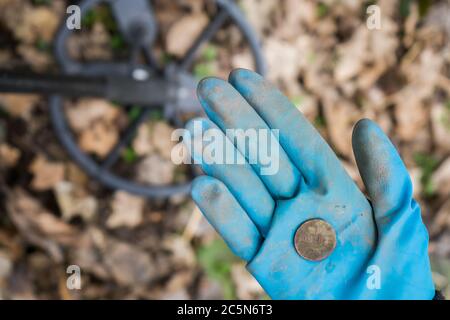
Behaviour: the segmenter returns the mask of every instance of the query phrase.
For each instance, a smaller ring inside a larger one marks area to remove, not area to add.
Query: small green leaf
[[[149,119],[151,121],[159,121],[164,119],[163,111],[162,110],[156,109],[157,110],[153,110],[150,112]]]
[[[202,56],[203,59],[209,62],[215,60],[217,57],[217,51],[216,47],[212,45],[207,45],[203,51]]]
[[[315,119],[314,120],[314,125],[318,128],[322,128],[326,127],[326,121],[324,117],[320,115],[317,115]]]
[[[317,17],[322,18],[326,16],[328,14],[329,10],[328,6],[325,3],[319,2],[316,8],[316,13]]]
[[[401,0],[400,3],[400,13],[401,17],[405,18],[410,15],[410,10],[411,2],[414,0]]]
[[[42,52],[49,52],[51,47],[50,43],[49,43],[44,40],[40,38],[36,41],[35,45],[38,50]]]
[[[199,262],[208,277],[213,280],[219,282],[222,288],[225,299],[236,299],[235,287],[231,275],[231,270],[232,264],[238,261],[238,260],[229,249],[223,240],[217,239],[199,248],[197,252]]]
[[[124,38],[123,38],[121,34],[117,33],[111,36],[110,44],[112,49],[115,50],[121,50],[125,48],[126,47]]]
[[[433,155],[422,153],[418,153],[414,154],[414,160],[418,166],[422,169],[421,183],[423,187],[423,194],[427,197],[433,196],[436,191],[434,186],[432,184],[431,177],[434,171],[437,167],[439,163],[438,159]]]
[[[302,103],[304,99],[304,97],[300,95],[296,95],[298,96],[294,96],[291,98],[291,102],[297,107],[299,107]]]
[[[211,76],[214,74],[214,70],[212,64],[210,63],[205,63],[198,63],[194,66],[194,70],[193,71],[196,78],[201,79],[205,77]]]
[[[141,113],[141,108],[137,106],[132,106],[130,110],[129,110],[127,114],[129,119],[132,121],[138,118]]]
[[[129,147],[128,147],[126,148],[125,148],[122,154],[122,157],[125,162],[125,163],[130,164],[134,163],[137,159],[138,157],[136,153],[133,148]]]

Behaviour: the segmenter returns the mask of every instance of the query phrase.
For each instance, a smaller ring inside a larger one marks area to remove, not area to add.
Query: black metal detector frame
[[[265,64],[257,37],[236,4],[231,0],[215,0],[218,9],[216,14],[194,42],[185,55],[177,62],[162,66],[157,63],[150,48],[157,34],[157,26],[149,0],[83,0],[79,4],[82,16],[95,6],[107,3],[111,8],[119,30],[130,47],[130,59],[126,61],[81,63],[70,58],[66,47],[67,39],[73,31],[69,30],[63,21],[57,33],[54,43],[55,56],[61,68],[62,73],[57,75],[26,75],[0,71],[0,92],[35,93],[49,95],[50,117],[58,138],[72,159],[90,176],[110,188],[123,190],[141,196],[153,198],[163,198],[178,194],[184,194],[189,191],[190,182],[166,185],[143,185],[117,175],[110,170],[119,158],[121,152],[132,140],[136,131],[156,108],[162,108],[165,118],[179,126],[183,125],[182,114],[201,114],[201,108],[195,94],[197,81],[189,72],[200,47],[211,39],[229,18],[239,28],[250,48],[254,61],[255,70],[261,74],[265,74]],[[129,124],[116,144],[100,164],[80,149],[70,128],[64,113],[63,102],[65,98],[79,98],[81,97],[100,97],[125,105],[137,105],[141,107],[140,115]],[[145,58],[146,64],[140,63],[138,57],[142,53]]]

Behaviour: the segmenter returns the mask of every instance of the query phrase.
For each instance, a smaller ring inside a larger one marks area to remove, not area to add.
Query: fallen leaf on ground
[[[8,194],[6,203],[7,211],[12,221],[26,240],[30,243],[45,250],[52,258],[55,262],[62,262],[63,256],[61,245],[67,245],[76,241],[77,233],[75,229],[47,211],[41,204],[24,191],[20,189],[15,189]]]
[[[104,158],[108,153],[118,141],[118,133],[116,128],[102,121],[103,122],[97,122],[90,128],[85,130],[80,134],[79,141],[80,148],[84,151],[88,153],[92,153]]]
[[[262,36],[271,24],[270,16],[278,4],[278,1],[274,0],[266,0],[262,1],[256,0],[248,0],[240,2],[248,20],[259,36]]]
[[[298,84],[296,80],[300,69],[300,64],[298,56],[299,52],[295,47],[291,46],[289,42],[273,38],[268,38],[264,44],[264,51],[267,61],[268,69],[272,71],[268,76],[271,81],[279,83],[286,88],[287,94],[291,95],[296,93]],[[283,61],[282,65],[279,61]]]
[[[36,71],[43,72],[51,65],[52,59],[49,53],[40,51],[33,45],[28,45],[23,44],[17,47],[18,52],[27,64],[29,64],[35,72]]]
[[[450,199],[448,199],[439,209],[431,224],[430,229],[430,235],[433,236],[439,234],[442,230],[450,228]]]
[[[56,184],[64,179],[65,167],[63,163],[53,162],[48,161],[44,156],[38,155],[34,160],[30,166],[30,171],[33,175],[33,178],[31,182],[31,187],[36,190],[39,191],[47,190],[53,188]]]
[[[447,106],[441,103],[434,104],[431,108],[431,123],[433,135],[433,139],[438,147],[439,152],[444,153],[450,152],[450,101]]]
[[[247,50],[242,52],[234,54],[232,57],[232,67],[235,68],[243,68],[251,70],[254,68],[254,64],[253,57],[250,51],[248,50]]]
[[[80,216],[85,221],[91,221],[95,215],[97,208],[97,201],[95,197],[83,194],[77,193],[76,187],[71,182],[65,181],[59,181],[54,187],[55,196],[62,214],[62,218],[67,221],[71,220],[73,217]]]
[[[176,144],[177,142],[171,140],[171,136],[174,130],[174,128],[169,125],[164,121],[159,121],[154,123],[152,127],[152,144],[157,152],[161,155],[164,159],[169,160],[171,159],[171,153],[172,149]]]
[[[104,280],[109,280],[112,276],[103,261],[102,251],[104,252],[106,244],[106,235],[99,229],[95,227],[89,227],[86,231],[82,233],[73,247],[69,251],[70,261],[79,266],[84,272],[92,274],[98,278]]]
[[[151,142],[151,127],[147,124],[140,126],[137,131],[136,137],[134,138],[132,146],[133,146],[133,150],[135,151],[138,156],[142,156],[150,154],[153,150],[153,146]]]
[[[196,258],[195,253],[191,245],[184,237],[178,236],[170,236],[165,239],[163,244],[164,248],[171,252],[171,260],[173,264],[177,266],[192,267],[196,264]]]
[[[172,275],[158,299],[165,300],[183,300],[190,299],[189,293],[188,293],[187,289],[189,285],[193,280],[193,274],[188,270],[186,271],[178,272]]]
[[[352,156],[352,148],[351,141],[353,126],[361,117],[361,114],[353,103],[339,96],[334,92],[330,92],[323,101],[324,108],[323,109],[327,127],[330,139],[337,152],[344,155],[350,159]]]
[[[67,41],[67,50],[71,58],[78,60],[84,59],[85,60],[111,60],[112,56],[111,45],[111,36],[101,22],[95,22],[91,32],[78,34],[74,33]]]
[[[367,50],[370,32],[365,25],[357,29],[350,39],[346,42],[340,45],[338,50],[339,52],[339,59],[334,72],[334,76],[337,83],[343,83],[361,72],[365,64],[368,57],[367,54]]]
[[[60,23],[60,17],[52,10],[44,6],[38,7],[33,7],[27,6],[21,15],[14,14],[21,20],[21,23],[14,25],[14,32],[16,37],[22,41],[30,44],[38,40],[42,40],[48,42],[52,40],[57,27]]]
[[[171,135],[175,129],[164,121],[159,121],[155,122],[147,123],[139,127],[137,134],[133,141],[133,148],[137,155],[142,156],[148,155],[155,151],[167,160],[171,159],[172,148],[176,145],[177,141],[171,141]]]
[[[107,123],[111,123],[118,117],[119,113],[119,109],[114,105],[106,100],[100,99],[80,99],[74,103],[68,103],[66,108],[67,110],[68,121],[69,121],[71,128],[79,132],[83,130],[87,129],[93,125],[96,121],[102,121]]]
[[[193,14],[182,17],[182,18],[174,23],[169,30],[166,37],[166,48],[167,52],[178,57],[183,57],[192,44],[193,40],[197,38],[200,34],[207,24],[209,19],[205,14],[201,13],[196,13],[198,14]]]
[[[415,139],[419,131],[424,128],[428,121],[430,116],[429,111],[417,96],[415,86],[408,86],[399,92],[394,99],[396,103],[395,108],[395,118],[397,122],[396,130],[399,137],[405,141],[411,141]]]
[[[15,166],[17,162],[20,157],[20,150],[8,144],[5,143],[1,143],[3,144],[0,144],[0,166],[11,167]]]
[[[123,191],[117,191],[114,195],[111,206],[112,211],[105,224],[110,228],[127,227],[132,228],[137,226],[142,223],[144,205],[145,203],[144,198],[132,195]]]
[[[109,239],[105,248],[104,257],[105,265],[108,267],[113,277],[120,285],[133,287],[134,286],[138,287],[147,285],[153,278],[155,274],[155,267],[150,258],[149,254],[129,244]]]
[[[423,171],[422,169],[418,167],[413,167],[415,168],[409,168],[408,171],[410,175],[413,186],[413,197],[418,198],[419,198],[422,193],[423,189],[422,181]]]
[[[163,158],[158,154],[152,154],[143,159],[138,165],[137,174],[137,178],[140,182],[145,183],[158,185],[167,184],[172,182],[174,178],[174,171],[176,167],[171,160],[167,160]]]
[[[0,250],[0,299],[5,299],[4,293],[3,292],[5,287],[7,283],[7,279],[8,279],[13,268],[13,262],[11,258],[7,252],[3,250]]]
[[[431,180],[433,188],[435,189],[437,193],[444,197],[450,197],[450,157],[449,157],[442,163],[432,175]]]
[[[0,93],[0,105],[5,111],[13,116],[17,117],[21,117],[25,119],[29,119],[33,108],[39,99],[39,96],[33,95],[28,95],[10,94]]]
[[[243,264],[238,263],[232,265],[231,273],[233,281],[236,287],[236,294],[238,299],[242,299],[246,300],[258,298],[262,297],[265,293],[261,286],[251,274],[247,270]]]

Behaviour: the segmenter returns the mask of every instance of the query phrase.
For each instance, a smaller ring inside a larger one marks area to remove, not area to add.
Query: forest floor
[[[73,161],[59,142],[49,118],[48,101],[44,96],[0,94],[0,298],[57,299],[139,298],[166,299],[256,299],[267,298],[262,289],[246,270],[244,264],[234,257],[188,197],[175,196],[165,200],[149,200],[120,191],[111,191],[86,175]],[[352,0],[240,0],[239,5],[261,40],[268,67],[267,77],[279,86],[316,127],[338,154],[351,176],[362,187],[351,149],[351,130],[357,120],[366,117],[377,121],[398,147],[412,177],[415,197],[421,205],[423,218],[430,233],[430,253],[436,285],[450,298],[450,20],[450,5],[449,1],[409,0],[356,1]],[[65,1],[47,0],[0,0],[0,69],[30,69],[36,72],[56,71],[57,65],[52,53],[52,40],[66,9]],[[187,167],[174,165],[170,159],[172,124],[165,121],[162,113],[155,111],[121,155],[121,164],[114,168],[132,180],[155,185],[187,181],[189,176]],[[123,107],[100,99],[66,100],[65,107],[67,119],[78,141],[80,149],[98,159],[102,159],[119,139],[121,132],[140,110],[134,106]],[[166,63],[180,58],[215,12],[215,6],[208,1],[188,0],[169,1],[153,0],[160,35],[152,48],[159,62]],[[82,21],[82,29],[69,38],[68,51],[75,60],[113,60],[127,54],[127,48],[108,9],[102,6],[94,8]],[[225,78],[231,69],[237,67],[253,68],[252,56],[237,27],[228,23],[199,54],[191,71],[198,78],[213,75]],[[78,265],[82,272],[82,290],[68,290],[66,286],[68,265]],[[381,29],[373,31],[368,29],[366,8],[375,2],[381,10]]]

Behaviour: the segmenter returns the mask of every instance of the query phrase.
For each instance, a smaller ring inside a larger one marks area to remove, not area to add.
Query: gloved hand
[[[192,187],[192,197],[207,219],[221,235],[232,251],[247,262],[247,268],[273,299],[432,299],[435,293],[431,275],[428,253],[428,235],[421,218],[420,208],[412,196],[412,185],[407,171],[394,146],[375,123],[366,119],[359,121],[353,131],[353,148],[358,167],[369,197],[369,201],[348,175],[332,150],[313,127],[282,93],[257,74],[243,69],[237,69],[230,74],[228,82],[214,78],[205,78],[198,86],[198,97],[209,119],[194,119],[186,126],[195,141],[194,121],[202,121],[203,128],[220,128],[222,132],[231,128],[247,129],[252,128],[279,129],[279,171],[272,175],[260,175],[261,164],[227,164],[203,163],[202,168],[207,175],[196,178]],[[299,255],[294,244],[295,232],[304,222],[315,218],[323,219],[332,226],[336,235],[336,246],[329,256],[319,261],[310,261]],[[236,148],[243,154],[255,147],[238,144]],[[193,158],[199,160],[204,155],[191,147]]]

